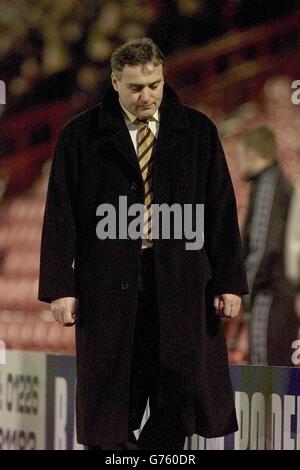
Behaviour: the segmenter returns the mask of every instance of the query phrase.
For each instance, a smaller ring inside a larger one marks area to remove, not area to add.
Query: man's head
[[[238,160],[239,160],[240,172],[243,179],[250,179],[259,173],[265,168],[273,164],[277,157],[277,145],[276,138],[272,130],[265,126],[261,126],[246,132],[239,137]]]
[[[151,118],[162,102],[164,81],[163,74],[163,68],[165,59],[162,53],[150,38],[143,38],[127,42],[118,48],[113,54],[111,59],[112,77],[112,85],[119,95],[119,100],[125,109],[141,119]]]

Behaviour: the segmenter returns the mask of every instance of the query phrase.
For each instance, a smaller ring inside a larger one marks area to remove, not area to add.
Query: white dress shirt
[[[137,154],[137,149],[138,127],[134,122],[137,118],[138,117],[134,115],[124,108],[122,104],[121,105],[121,106],[124,111],[125,122],[126,122],[132,141],[136,152]],[[159,110],[157,109],[153,116],[149,118],[149,127],[156,139],[158,134],[159,128]]]

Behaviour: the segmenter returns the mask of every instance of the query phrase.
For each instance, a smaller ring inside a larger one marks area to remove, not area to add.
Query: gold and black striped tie
[[[151,240],[152,238],[152,207],[151,207],[153,199],[152,182],[153,149],[156,140],[154,135],[149,127],[148,122],[137,119],[135,122],[138,127],[137,150],[137,154],[143,180],[145,194],[144,203],[145,207],[143,232],[146,239]]]

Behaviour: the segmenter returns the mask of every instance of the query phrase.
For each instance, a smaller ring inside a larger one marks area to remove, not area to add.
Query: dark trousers
[[[138,283],[138,305],[135,326],[133,351],[131,367],[130,388],[129,419],[128,442],[103,446],[99,449],[131,449],[170,450],[183,449],[185,436],[181,430],[178,415],[178,410],[173,408],[171,403],[167,401],[166,397],[162,397],[161,384],[161,369],[159,339],[159,325],[156,283],[154,265],[153,250],[149,248],[142,251]],[[149,397],[150,416],[143,428],[137,442],[132,431],[140,426],[138,420],[143,413]]]

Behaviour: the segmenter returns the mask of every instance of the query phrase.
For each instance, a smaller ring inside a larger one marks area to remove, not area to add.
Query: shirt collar
[[[120,103],[125,115],[125,119],[127,126],[129,126],[134,123],[134,121],[138,118],[130,112]],[[159,122],[159,109],[157,109],[153,116],[149,118],[150,121],[154,121]]]

